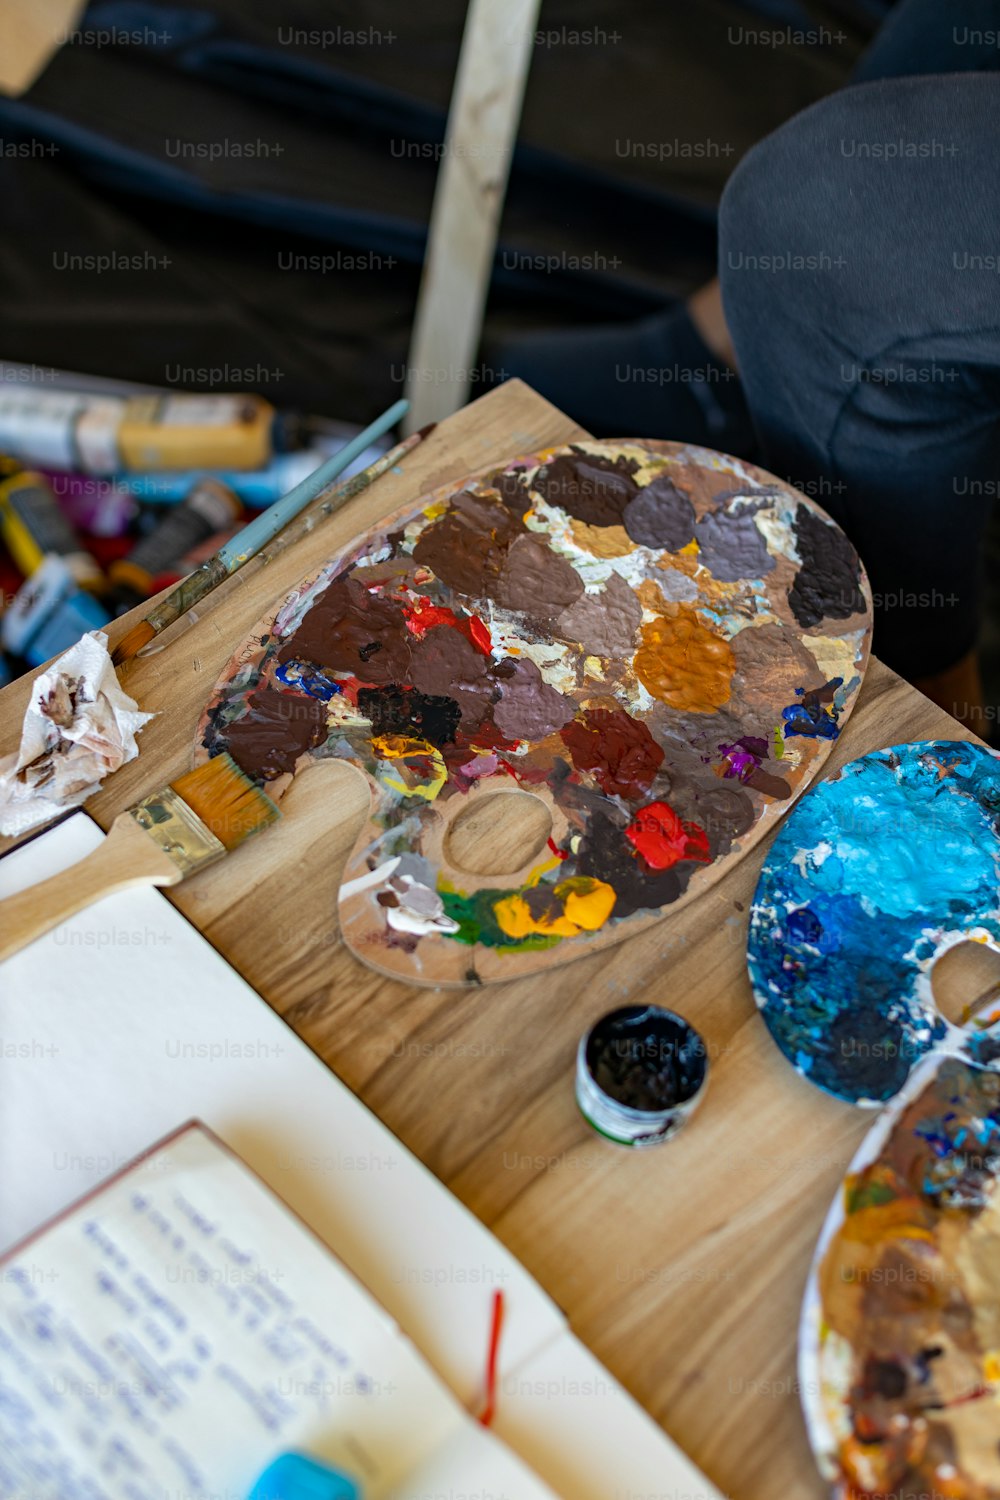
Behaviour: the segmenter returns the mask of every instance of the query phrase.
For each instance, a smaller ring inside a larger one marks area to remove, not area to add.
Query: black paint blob
[[[631,1006],[612,1012],[595,1025],[588,1038],[585,1053],[587,1067],[595,1083],[605,1094],[627,1108],[657,1113],[690,1100],[703,1084],[706,1073],[706,1051],[701,1036],[680,1017],[656,1007]]]
[[[801,565],[787,598],[798,624],[808,630],[826,618],[845,619],[866,609],[860,586],[860,562],[854,547],[843,533],[803,504],[798,510],[795,522],[795,534]]]
[[[461,716],[461,706],[451,697],[425,694],[392,684],[385,687],[361,688],[358,694],[358,711],[371,721],[373,737],[390,735],[413,736],[439,747],[454,741]]]
[[[640,909],[655,909],[673,902],[684,892],[697,866],[692,861],[683,861],[664,871],[648,873],[623,833],[625,826],[595,807],[578,853],[577,872],[604,881],[616,891],[615,917],[625,917]]]

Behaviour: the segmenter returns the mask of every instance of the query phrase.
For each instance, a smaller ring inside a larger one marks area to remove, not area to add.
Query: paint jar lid
[[[675,1134],[699,1102],[707,1082],[708,1058],[704,1039],[681,1015],[656,1006],[629,1006],[610,1012],[599,1020],[582,1038],[577,1053],[576,1095],[579,1108],[592,1127],[611,1141],[634,1147],[652,1146]]]

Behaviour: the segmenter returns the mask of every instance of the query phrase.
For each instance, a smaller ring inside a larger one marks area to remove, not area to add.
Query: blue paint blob
[[[808,691],[801,689],[795,691],[801,700],[782,709],[783,731],[786,738],[795,736],[836,740],[840,731],[838,720],[839,709],[836,704],[837,690],[843,686],[843,678],[835,678],[821,688]]]
[[[284,685],[322,701],[327,701],[343,691],[342,685],[328,675],[321,669],[312,663],[294,659],[282,663],[275,670],[275,678]]]
[[[950,1026],[932,1004],[929,971],[943,950],[970,932],[1000,946],[1000,757],[980,746],[958,742],[931,742],[879,751],[848,764],[836,779],[826,780],[804,797],[775,840],[761,874],[751,911],[748,962],[756,999],[774,1040],[800,1073],[836,1097],[867,1104],[884,1102],[900,1089],[916,1063],[951,1035],[966,1056],[984,1063],[1000,1055],[1000,1036],[988,1031],[964,1033]]]

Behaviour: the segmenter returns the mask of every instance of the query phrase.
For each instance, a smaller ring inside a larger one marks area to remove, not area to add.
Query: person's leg
[[[964,0],[960,15],[941,0],[898,0],[852,72],[850,84],[904,76],[1000,70],[1000,0]],[[687,307],[697,331],[716,358],[735,366],[735,358],[722,304],[721,288],[718,276],[688,298]]]
[[[986,71],[1000,68],[1000,0],[963,0],[960,6],[946,0],[898,0],[854,69],[851,84],[888,78],[933,74]]]
[[[595,436],[642,437],[683,440],[749,456],[754,444],[753,426],[736,371],[714,348],[684,302],[636,322],[522,335],[494,347],[489,360],[503,367],[506,376],[521,378],[569,414]]]
[[[949,671],[972,651],[978,623],[978,564],[984,528],[1000,471],[1000,188],[996,172],[1000,74],[895,79],[852,87],[808,109],[750,151],[727,185],[720,212],[720,273],[726,318],[767,467],[807,489],[845,527],[868,566],[876,599],[876,652],[910,679]]]

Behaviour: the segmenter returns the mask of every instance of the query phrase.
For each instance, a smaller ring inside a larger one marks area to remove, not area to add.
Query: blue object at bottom
[[[258,1479],[247,1500],[362,1500],[361,1489],[342,1473],[301,1454],[287,1453],[275,1460]]]

